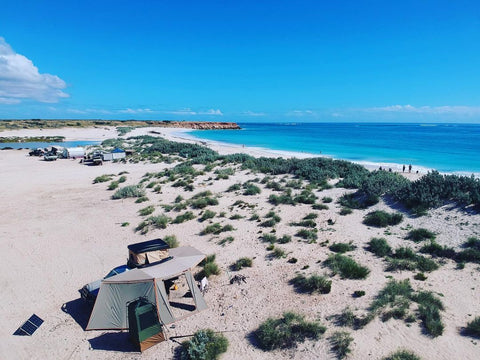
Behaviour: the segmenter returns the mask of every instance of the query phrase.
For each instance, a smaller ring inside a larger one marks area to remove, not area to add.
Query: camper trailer
[[[109,153],[102,153],[102,160],[105,161],[110,161],[125,158],[126,156],[126,154],[124,150],[117,148],[116,148]]]
[[[63,152],[62,154],[63,158],[83,158],[85,154],[85,151],[83,147],[76,147],[74,148],[64,148]]]

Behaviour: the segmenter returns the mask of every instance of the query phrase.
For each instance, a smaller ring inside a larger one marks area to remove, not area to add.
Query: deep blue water
[[[94,145],[99,144],[102,142],[88,141],[66,141],[64,142],[26,142],[4,143],[0,143],[0,149],[7,147],[13,148],[14,149],[18,149],[22,148],[27,149],[33,149],[49,147],[53,146],[64,147],[83,147],[89,145]]]
[[[480,124],[423,124],[349,123],[262,123],[239,123],[243,130],[217,130],[195,131],[189,133],[196,137],[211,140],[248,146],[253,146],[271,149],[326,155],[339,159],[380,164],[412,164],[413,169],[421,167],[446,172],[480,173]]]

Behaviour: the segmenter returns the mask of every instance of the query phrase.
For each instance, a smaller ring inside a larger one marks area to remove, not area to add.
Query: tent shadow
[[[97,350],[111,351],[122,352],[132,352],[139,353],[139,351],[130,340],[128,332],[114,332],[112,333],[105,333],[95,338],[88,340],[92,349]]]
[[[69,314],[81,327],[85,332],[88,322],[92,309],[92,308],[85,303],[82,299],[78,298],[78,299],[73,300],[63,304],[61,310],[65,313]]]

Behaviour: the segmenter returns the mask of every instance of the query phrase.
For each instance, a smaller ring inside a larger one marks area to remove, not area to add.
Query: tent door
[[[166,340],[161,323],[159,322],[155,305],[142,298],[139,299],[128,304],[129,335],[132,342],[137,345],[140,351],[143,351],[156,344],[165,340]]]

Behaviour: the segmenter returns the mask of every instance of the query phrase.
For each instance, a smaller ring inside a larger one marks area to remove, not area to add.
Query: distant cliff
[[[172,127],[185,128],[201,130],[234,129],[240,129],[240,126],[234,122],[203,122],[181,121],[162,121],[161,124],[163,124],[163,127]]]
[[[38,119],[30,119],[26,120],[0,120],[0,131],[5,130],[32,129],[45,129],[71,127],[73,128],[78,127],[82,128],[89,127],[105,126],[126,127],[176,127],[202,130],[225,129],[240,129],[239,125],[233,122],[185,121],[161,120],[154,121],[152,120],[128,120],[124,121],[118,120],[98,120],[64,119],[60,120]]]

